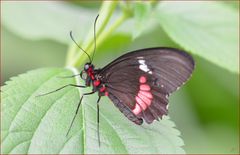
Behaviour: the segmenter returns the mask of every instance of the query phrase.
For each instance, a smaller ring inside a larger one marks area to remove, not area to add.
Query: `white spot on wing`
[[[138,60],[138,61],[140,65],[139,64],[139,69],[140,69],[145,72],[149,72],[147,73],[152,74],[152,70],[151,72],[150,70],[146,64],[145,65],[145,60]]]
[[[139,68],[145,72],[148,72],[149,70],[147,66],[145,65],[140,65]]]
[[[145,62],[145,60],[138,60],[138,62],[142,65],[146,65]]]
[[[166,107],[167,111],[169,108],[169,104],[167,104]]]

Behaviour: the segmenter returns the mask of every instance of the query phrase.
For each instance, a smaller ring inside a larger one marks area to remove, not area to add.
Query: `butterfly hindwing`
[[[117,96],[116,96],[111,93],[109,93],[109,97],[113,102],[116,107],[130,120],[138,125],[141,125],[143,123],[143,119],[139,118],[133,114],[130,108],[128,107],[117,98]]]
[[[167,113],[168,95],[174,91],[187,81],[191,75],[194,68],[194,62],[191,56],[184,52],[173,48],[153,48],[149,49],[144,49],[128,53],[118,58],[104,68],[100,70],[99,74],[102,78],[102,82],[106,85],[108,93],[112,95],[108,97],[113,101],[115,105],[119,104],[123,104],[123,106],[117,106],[125,115],[127,117],[132,121],[137,119],[142,118],[148,123],[152,123],[153,120],[157,120]],[[130,119],[130,114],[126,115],[126,113],[133,113]],[[134,115],[136,118],[132,119]]]

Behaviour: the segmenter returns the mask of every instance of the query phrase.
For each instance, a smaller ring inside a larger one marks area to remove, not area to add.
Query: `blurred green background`
[[[98,12],[101,2],[3,2],[1,22],[1,85],[12,77],[30,70],[45,67],[64,67],[69,46],[72,42],[69,36],[69,31],[73,30],[74,34],[78,40],[84,40]],[[181,89],[170,97],[170,118],[176,123],[177,129],[181,131],[185,144],[184,148],[187,153],[239,153],[239,74],[231,72],[208,61],[203,58],[193,54],[196,64],[196,68],[190,81]],[[174,42],[164,30],[154,22],[149,21],[141,34],[133,39],[131,32],[134,28],[133,19],[130,19],[123,24],[100,45],[97,48],[95,63],[97,67],[102,67],[112,60],[129,51],[143,48],[159,46],[166,46],[183,48]],[[232,2],[218,2],[222,5],[239,13],[238,3]],[[121,10],[118,8],[113,18],[119,14]]]

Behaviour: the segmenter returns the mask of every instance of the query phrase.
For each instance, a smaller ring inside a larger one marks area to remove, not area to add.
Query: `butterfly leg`
[[[99,118],[99,102],[101,98],[100,94],[97,101],[97,128],[98,142],[100,148],[100,139],[99,126],[99,121],[100,123]]]
[[[86,88],[86,86],[77,85],[73,84],[70,84],[63,86],[55,90],[51,91],[50,92],[38,95],[35,97],[43,96],[53,93],[65,88],[70,86],[73,87]]]
[[[93,92],[86,93],[82,95],[78,104],[76,111],[72,120],[69,128],[66,135],[67,137],[69,133],[75,119],[77,114],[78,114],[79,109],[83,98],[84,96],[93,94],[94,92],[95,94],[95,91],[91,91]]]
[[[82,74],[75,74],[77,75],[64,76],[59,76],[56,78],[73,78],[77,76],[80,76]]]

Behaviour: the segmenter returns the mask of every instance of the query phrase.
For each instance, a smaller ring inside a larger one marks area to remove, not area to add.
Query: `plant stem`
[[[98,21],[99,22],[101,23],[99,28],[97,29],[96,36],[98,36],[101,34],[108,23],[117,5],[117,1],[104,1],[99,12],[100,15]],[[86,58],[86,55],[83,55],[82,51],[76,46],[77,45],[72,44],[69,49],[66,62],[66,66],[76,66],[75,64],[77,63],[82,56]],[[88,36],[83,45],[84,48],[85,46],[85,51],[88,51],[90,55],[94,51],[89,51],[89,48],[94,44],[93,32],[92,28],[87,35]]]
[[[109,36],[123,23],[127,18],[128,20],[129,15],[125,13],[123,13],[113,24],[106,32],[102,33],[103,34],[99,36],[98,41],[99,39],[98,44],[98,46],[102,44],[107,38]],[[84,62],[87,58],[86,56],[82,57],[81,54],[78,53],[78,55],[70,65],[76,67],[77,67],[83,63],[81,62]],[[87,47],[89,48],[86,48],[86,51],[93,51],[94,47],[94,44],[89,44],[91,45]]]
[[[125,14],[123,14],[113,23],[114,24],[110,26],[108,30],[108,31],[103,32],[101,36],[99,36],[98,46],[99,45],[100,45],[114,32],[118,27],[122,25],[123,22],[127,20],[129,16],[128,15],[124,13]],[[95,48],[93,47],[95,46],[91,46],[91,49]]]

